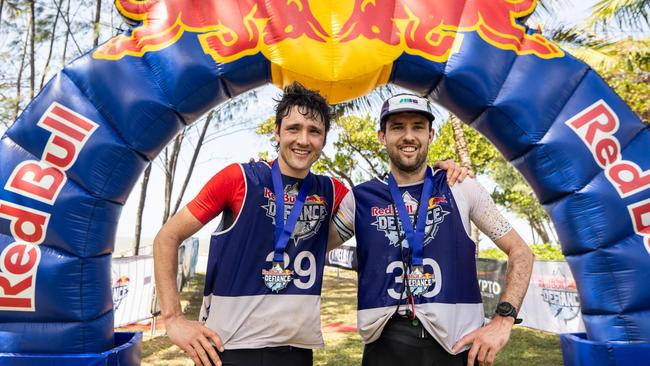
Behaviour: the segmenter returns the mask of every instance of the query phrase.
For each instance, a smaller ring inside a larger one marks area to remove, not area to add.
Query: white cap
[[[428,100],[413,94],[398,94],[391,97],[385,101],[382,107],[380,118],[381,123],[385,122],[388,117],[393,114],[405,112],[410,112],[422,114],[431,122],[434,120],[434,116],[432,112],[432,107]]]

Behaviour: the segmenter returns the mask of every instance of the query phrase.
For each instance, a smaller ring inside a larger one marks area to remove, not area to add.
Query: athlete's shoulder
[[[236,163],[231,163],[221,170],[221,173],[225,176],[231,177],[234,178],[242,178],[244,173],[243,169],[242,164]]]
[[[456,182],[454,185],[450,187],[452,193],[456,199],[460,199],[461,197],[471,203],[475,202],[479,198],[490,194],[475,178],[467,177],[461,182]]]
[[[270,176],[271,168],[272,163],[262,160],[258,161],[251,161],[239,164],[242,168],[246,177],[254,183],[266,178],[266,177]]]
[[[334,191],[337,196],[345,196],[349,190],[347,186],[341,181],[337,178],[333,177],[328,177],[331,181],[334,188]]]
[[[476,178],[468,177],[466,177],[462,182],[458,181],[451,187],[455,187],[460,190],[464,191],[468,191],[478,189],[486,190],[485,189],[482,184],[479,183]]]

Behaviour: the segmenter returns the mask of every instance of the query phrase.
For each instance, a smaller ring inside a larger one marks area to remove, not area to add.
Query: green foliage
[[[564,261],[565,259],[564,255],[563,255],[559,246],[548,243],[544,243],[542,244],[535,244],[529,245],[529,247],[535,256],[536,260],[549,260]],[[504,252],[497,248],[490,248],[479,251],[479,258],[489,258],[494,259],[507,260],[507,256]]]
[[[554,38],[559,42],[575,56],[593,67],[614,90],[639,116],[644,123],[650,123],[650,78],[650,38],[638,39],[629,39],[613,41],[608,39],[600,38],[575,29],[568,31],[572,34],[568,38],[565,34]],[[576,37],[585,39],[581,41],[575,41]]]
[[[314,165],[314,170],[320,173],[327,173],[348,182],[352,186],[386,172],[388,159],[387,153],[384,147],[377,138],[377,121],[368,115],[361,117],[351,115],[335,119],[335,129],[336,139],[333,143],[335,150],[334,156],[330,156],[324,153],[321,159]],[[332,138],[334,134],[330,134],[330,138]]]
[[[564,261],[565,259],[564,255],[563,255],[560,247],[556,245],[553,245],[549,243],[544,243],[542,244],[534,244],[529,246],[535,256],[536,259],[541,260],[553,260]]]
[[[492,197],[496,203],[505,207],[509,210],[513,212],[519,217],[527,221],[539,236],[541,241],[546,242],[551,240],[548,228],[550,225],[550,219],[548,215],[544,210],[537,199],[532,190],[521,174],[512,167],[502,156],[493,161],[492,168],[488,173],[489,177],[494,180],[497,186],[492,193]]]
[[[257,126],[255,130],[256,134],[269,136],[270,140],[274,140],[273,136],[275,124],[275,117],[273,116],[263,121]],[[270,160],[269,152],[264,152],[258,153],[258,158],[264,160]]]
[[[490,170],[495,160],[501,159],[501,155],[492,144],[477,131],[463,123],[463,131],[466,139],[467,147],[472,163],[472,170],[477,174],[482,174]],[[460,159],[456,152],[453,130],[450,122],[446,121],[442,126],[429,150],[429,162],[432,163],[436,161],[451,159],[458,162]]]
[[[502,251],[498,248],[491,248],[487,249],[479,250],[478,257],[483,258],[496,259],[503,260],[507,260],[507,255]]]
[[[265,135],[272,136],[274,132],[275,124],[275,117],[273,116],[274,117],[270,117],[262,122],[258,125],[255,131],[258,135]]]
[[[612,55],[616,55],[612,64],[595,66],[597,70],[622,99],[633,109],[646,124],[650,123],[650,79],[650,38],[643,40],[628,40],[620,41],[606,47],[605,51]]]

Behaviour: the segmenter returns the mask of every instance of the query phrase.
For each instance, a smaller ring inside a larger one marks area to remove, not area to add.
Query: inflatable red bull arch
[[[116,0],[120,12],[137,26],[81,57],[59,72],[29,105],[0,142],[0,365],[131,365],[139,363],[139,335],[114,333],[110,281],[111,256],[120,210],[147,163],[182,129],[213,107],[245,91],[272,82],[280,87],[294,80],[321,91],[334,103],[360,96],[385,83],[394,83],[436,101],[486,136],[527,179],[554,222],[578,287],[587,334],[562,335],[565,365],[635,365],[650,355],[650,131],[589,66],[573,57],[522,23],[535,10],[535,0],[362,0],[340,1],[276,0]]]

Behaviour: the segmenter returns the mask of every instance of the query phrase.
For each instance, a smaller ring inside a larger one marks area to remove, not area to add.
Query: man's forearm
[[[533,254],[527,246],[522,246],[512,249],[508,255],[508,265],[506,279],[506,287],[501,297],[501,301],[505,301],[511,303],[517,310],[521,310],[521,305],[528,288],[534,259]]]
[[[180,242],[168,236],[162,235],[162,230],[154,242],[154,269],[157,293],[160,304],[162,316],[166,319],[183,314],[182,313],[176,281],[178,266],[178,249]]]

